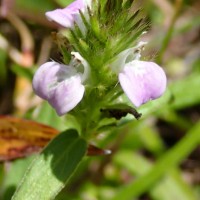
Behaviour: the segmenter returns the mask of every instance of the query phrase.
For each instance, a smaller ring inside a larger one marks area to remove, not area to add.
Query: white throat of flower
[[[84,0],[85,3],[90,9],[91,7],[92,0]]]
[[[74,57],[70,63],[70,65],[74,66],[72,65],[74,65],[76,68],[77,64],[82,64],[84,69],[83,68],[83,73],[81,73],[81,82],[83,83],[89,78],[90,72],[90,67],[87,61],[77,52],[71,52],[71,55],[74,56]]]
[[[133,48],[134,59],[132,60],[140,60],[141,55],[141,51],[145,48],[143,47],[148,43],[143,41],[142,41],[140,42],[139,42],[137,46]]]
[[[125,65],[126,64],[133,61],[134,60],[140,60],[141,55],[141,51],[144,49],[144,45],[145,46],[147,42],[142,41],[138,43],[135,47],[127,49],[117,55],[116,59],[111,64],[111,66],[110,64],[112,70],[117,74],[122,71]]]

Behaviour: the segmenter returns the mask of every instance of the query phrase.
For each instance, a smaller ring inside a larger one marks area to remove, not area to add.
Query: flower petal
[[[77,0],[73,2],[70,5],[63,9],[57,9],[52,11],[46,12],[46,16],[50,21],[54,21],[64,27],[69,28],[73,27],[74,23],[78,18],[77,19],[77,15],[79,15],[79,10],[84,11],[87,5],[84,1],[85,0]]]
[[[60,116],[68,112],[74,108],[81,100],[83,97],[85,89],[83,85],[81,83],[81,79],[80,75],[75,75],[70,78],[65,80],[60,83],[55,87],[52,90],[52,98],[49,99],[49,103],[54,107],[58,115],[60,115]]]
[[[78,74],[76,70],[73,67],[57,63],[57,62],[52,61],[44,64],[37,70],[34,76],[33,81],[33,88],[36,94],[42,98],[48,101],[55,109],[57,111],[58,115],[62,115],[71,110],[80,102],[83,97],[84,91],[85,89],[81,82],[81,74]]]
[[[141,61],[135,60],[131,62],[130,62],[125,65],[123,70],[119,75],[119,80],[122,88],[128,97],[135,106],[138,107],[143,104],[149,101],[150,100],[158,98],[163,94],[166,88],[167,81],[165,73],[162,68],[155,63],[151,62]]]
[[[63,80],[76,74],[76,70],[73,68],[69,66],[57,63],[57,62],[56,62],[53,61],[42,64],[36,72],[33,78],[33,82],[32,83],[34,92],[39,96],[44,99],[46,100],[50,99],[52,94],[51,89],[53,87]]]

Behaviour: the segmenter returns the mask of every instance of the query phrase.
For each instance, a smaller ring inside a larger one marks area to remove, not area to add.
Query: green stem
[[[166,172],[171,170],[175,167],[179,165],[183,159],[189,155],[200,142],[200,122],[195,125],[179,143],[166,153],[163,157],[159,159],[152,169],[150,169],[148,173],[134,181],[120,190],[117,194],[112,200],[122,200],[120,199],[126,200],[133,199],[133,197],[137,197],[150,188],[153,187],[156,182],[166,174]]]

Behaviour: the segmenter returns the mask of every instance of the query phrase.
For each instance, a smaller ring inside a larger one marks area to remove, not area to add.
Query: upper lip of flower
[[[80,19],[79,13],[80,11],[85,12],[85,11],[87,7],[91,7],[91,0],[86,0],[88,1],[82,0],[76,0],[66,7],[62,9],[56,9],[52,11],[49,11],[45,13],[46,17],[51,21],[54,21],[60,25],[67,28],[73,28],[75,22],[79,23]]]

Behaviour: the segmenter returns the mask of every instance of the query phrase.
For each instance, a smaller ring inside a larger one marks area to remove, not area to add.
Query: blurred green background
[[[129,116],[122,119],[117,128],[105,131],[92,142],[105,149],[111,149],[113,153],[108,156],[86,157],[66,188],[59,195],[56,200],[130,200],[134,199],[145,200],[200,200],[200,194],[200,73],[200,1],[192,0],[145,0],[139,1],[151,23],[151,28],[142,38],[149,43],[143,53],[144,59],[157,61],[166,71],[168,79],[168,89],[164,96],[157,100],[141,106],[139,110],[143,115],[139,121],[134,120]],[[49,59],[59,60],[60,56],[50,33],[59,29],[56,25],[46,20],[44,12],[68,5],[73,0],[42,0],[2,0],[0,10],[0,114],[21,117],[38,121],[62,130],[71,126],[69,119],[57,117],[54,111],[45,103],[41,103],[40,99],[33,94],[31,83],[32,76],[37,67]],[[9,200],[24,173],[34,156],[0,164],[0,199]]]

